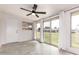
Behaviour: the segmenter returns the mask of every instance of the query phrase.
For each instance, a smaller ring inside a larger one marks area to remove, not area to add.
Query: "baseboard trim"
[[[59,48],[59,52],[63,52],[61,53],[66,52],[74,55],[78,55],[78,54],[65,50],[61,48],[60,50]]]
[[[13,43],[17,43],[24,42],[26,41],[18,41],[14,42],[9,42],[1,44],[1,46],[2,46],[6,44]],[[27,42],[30,41],[35,41],[33,40],[27,40]]]

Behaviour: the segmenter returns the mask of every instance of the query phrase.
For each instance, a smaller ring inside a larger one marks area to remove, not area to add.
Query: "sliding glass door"
[[[76,10],[73,10],[69,12],[71,23],[70,22],[71,26],[71,33],[70,31],[71,35],[70,38],[70,42],[67,43],[71,43],[69,45],[71,46],[67,48],[70,48],[68,50],[74,53],[79,54],[79,11],[75,9]]]
[[[79,11],[72,13],[71,16],[71,48],[79,48]]]
[[[44,24],[44,32],[43,30],[44,34],[44,42],[51,44],[55,46],[58,46],[58,41],[59,37],[58,32],[59,34],[59,18],[58,17],[56,18],[50,19],[49,21],[45,21]]]
[[[57,18],[53,19],[51,21],[51,42],[50,43],[56,46],[58,46],[58,41],[59,37],[58,33],[59,35],[59,19]]]
[[[48,43],[52,42],[50,40],[50,21],[45,21],[44,24],[44,31],[43,29],[44,35],[44,42]]]
[[[37,23],[36,26],[36,40],[40,40],[40,23]]]

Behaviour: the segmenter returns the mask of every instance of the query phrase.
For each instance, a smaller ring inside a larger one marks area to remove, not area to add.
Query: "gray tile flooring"
[[[3,45],[0,49],[0,55],[59,55],[60,54],[58,50],[58,48],[54,47],[44,43],[40,43],[36,41],[27,41],[23,42],[11,43]]]

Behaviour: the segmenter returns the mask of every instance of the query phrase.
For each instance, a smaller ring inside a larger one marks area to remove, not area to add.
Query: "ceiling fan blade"
[[[37,4],[34,4],[33,9],[34,10],[38,9],[37,8]]]
[[[32,14],[33,13],[29,13],[29,14],[26,15],[28,16]]]
[[[46,14],[46,12],[36,12],[34,13],[42,14]]]
[[[35,12],[36,17],[40,17],[36,14]]]
[[[19,8],[26,11],[33,12],[24,8]]]

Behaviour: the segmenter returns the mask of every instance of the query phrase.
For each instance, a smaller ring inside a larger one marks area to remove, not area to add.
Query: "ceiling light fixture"
[[[32,15],[35,15],[33,12]]]

